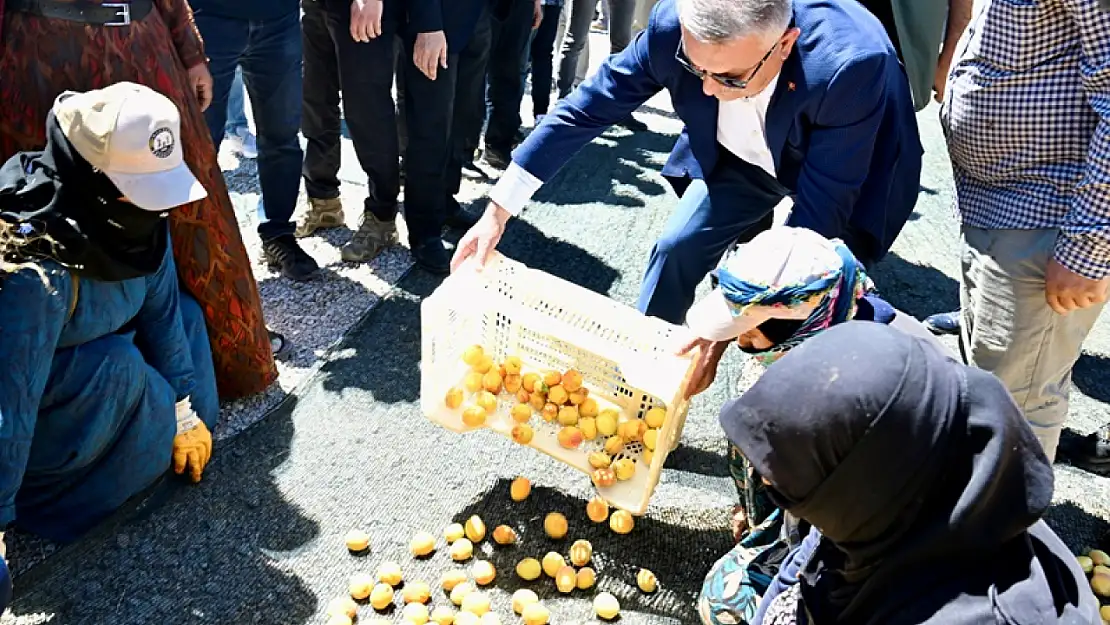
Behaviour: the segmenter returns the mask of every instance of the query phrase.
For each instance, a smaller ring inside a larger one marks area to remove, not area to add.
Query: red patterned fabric
[[[0,94],[3,104],[0,115],[0,158],[5,160],[17,152],[41,149],[45,143],[44,120],[56,97],[65,90],[85,91],[124,81],[143,84],[166,95],[179,106],[182,117],[182,140],[187,163],[210,194],[206,199],[171,211],[171,229],[179,277],[184,287],[202,304],[208,324],[220,393],[225,400],[257,393],[269,386],[277,376],[256,283],[204,117],[190,87],[186,69],[205,61],[202,44],[186,0],[154,0],[155,8],[147,17],[126,27],[107,27],[34,16],[20,12],[5,11],[0,0]]]

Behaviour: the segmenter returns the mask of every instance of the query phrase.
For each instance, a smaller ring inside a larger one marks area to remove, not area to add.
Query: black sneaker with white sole
[[[297,242],[293,234],[287,234],[263,242],[263,259],[271,269],[279,270],[283,276],[295,281],[303,281],[314,277],[319,272],[319,265]]]

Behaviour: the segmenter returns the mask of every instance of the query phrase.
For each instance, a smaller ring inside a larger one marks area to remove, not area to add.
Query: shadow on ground
[[[885,298],[896,308],[918,319],[922,319],[935,313],[951,311],[959,309],[959,283],[941,271],[930,266],[916,264],[908,261],[894,253],[890,253],[869,272],[881,295]]]

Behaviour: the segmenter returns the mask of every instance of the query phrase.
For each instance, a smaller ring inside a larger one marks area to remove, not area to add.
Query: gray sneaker
[[[360,226],[349,242],[342,247],[341,256],[344,261],[351,262],[365,262],[370,260],[397,241],[396,224],[392,221],[382,221],[378,219],[371,213],[364,213],[361,219]]]
[[[309,197],[309,209],[304,218],[297,226],[294,236],[301,238],[314,234],[317,230],[333,228],[341,226],[345,224],[342,202],[340,198],[319,199]]]

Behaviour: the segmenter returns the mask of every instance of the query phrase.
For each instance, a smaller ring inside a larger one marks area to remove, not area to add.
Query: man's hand
[[[484,266],[490,254],[496,247],[504,233],[507,222],[511,216],[508,211],[491,201],[483,215],[475,225],[466,232],[459,242],[451,262],[451,270],[455,271],[465,261],[472,256],[476,256],[480,267]]]
[[[532,26],[532,30],[537,30],[541,24],[543,17],[543,10],[541,0],[534,0],[534,13]]]
[[[206,110],[212,102],[213,96],[213,80],[208,70],[206,63],[200,63],[187,71],[187,75],[189,84],[197,98],[202,112]]]
[[[350,11],[350,34],[353,40],[357,42],[365,43],[380,36],[382,31],[383,0],[352,0]]]
[[[415,43],[413,57],[414,64],[421,72],[431,80],[436,80],[437,72],[439,67],[447,69],[448,49],[445,33],[441,30],[432,32],[418,34]]]
[[[942,55],[935,70],[933,92],[934,90],[934,100],[939,103],[943,102],[949,70],[952,59],[946,58]]]
[[[1110,284],[1110,277],[1099,280],[1094,280],[1078,275],[1052,259],[1048,265],[1045,278],[1045,292],[1047,304],[1056,312],[1063,315],[1072,311],[1087,308],[1105,302]]]
[[[680,347],[676,354],[683,356],[697,349],[695,369],[692,373],[686,391],[686,400],[705,391],[714,381],[719,363],[724,353],[731,341],[716,342],[696,336]]]

